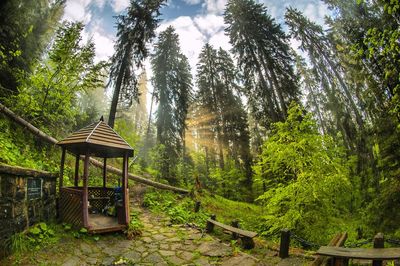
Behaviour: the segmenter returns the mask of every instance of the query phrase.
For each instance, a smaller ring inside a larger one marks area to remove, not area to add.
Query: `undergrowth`
[[[175,194],[171,192],[163,191],[150,190],[144,195],[143,206],[147,207],[154,212],[159,213],[164,213],[168,215],[172,224],[178,224],[193,223],[201,227],[205,227],[205,224],[210,214],[200,208],[199,212],[195,213],[194,210],[195,201],[189,197],[185,197],[180,195]]]
[[[48,245],[56,243],[60,238],[60,234],[58,233],[59,229],[57,225],[53,224],[48,225],[48,224],[41,222],[29,228],[27,231],[14,234],[8,241],[7,245],[10,251],[15,254],[19,254],[25,252],[29,250],[37,250]]]
[[[131,211],[130,216],[130,222],[127,228],[124,232],[126,234],[127,238],[131,240],[138,236],[142,235],[143,225],[139,217],[139,213],[134,211]]]

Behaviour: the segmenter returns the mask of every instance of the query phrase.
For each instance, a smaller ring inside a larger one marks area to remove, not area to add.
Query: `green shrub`
[[[209,215],[202,210],[197,213],[193,212],[195,203],[192,199],[188,197],[180,198],[181,196],[171,192],[163,191],[150,191],[145,194],[143,202],[143,206],[148,208],[155,212],[161,212],[167,214],[170,219],[171,223],[178,224],[191,223],[195,223],[200,226],[204,226],[207,219]]]
[[[140,236],[142,234],[142,230],[144,226],[140,220],[139,215],[137,212],[132,212],[130,215],[130,222],[126,230],[125,229],[125,233],[128,239],[132,239],[136,237],[136,236]]]

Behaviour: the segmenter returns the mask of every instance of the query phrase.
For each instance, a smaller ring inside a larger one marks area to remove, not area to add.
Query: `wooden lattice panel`
[[[113,204],[114,200],[114,191],[112,188],[94,187],[90,187],[88,190],[89,195],[88,196],[89,201],[92,208],[100,212],[105,208],[107,204]]]
[[[82,191],[70,188],[60,188],[60,192],[59,211],[62,221],[73,225],[80,228],[83,224],[82,219]]]

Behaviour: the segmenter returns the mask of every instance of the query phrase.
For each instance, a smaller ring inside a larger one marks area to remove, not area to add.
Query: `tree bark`
[[[122,84],[122,82],[125,70],[127,63],[128,52],[125,52],[123,59],[121,63],[121,67],[119,69],[114,91],[109,114],[108,125],[112,128],[114,128],[116,112],[117,112],[117,107]]]

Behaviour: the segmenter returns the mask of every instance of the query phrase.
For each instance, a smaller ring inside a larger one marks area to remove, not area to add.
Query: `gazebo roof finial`
[[[104,119],[103,114],[100,119],[100,121],[103,121],[104,123]]]

